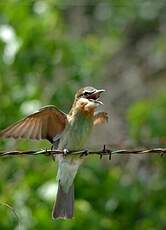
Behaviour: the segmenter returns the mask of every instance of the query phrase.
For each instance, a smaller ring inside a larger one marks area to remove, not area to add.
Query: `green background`
[[[166,79],[166,50],[165,15],[166,5],[163,0],[153,1],[129,0],[85,1],[35,0],[8,0],[0,2],[0,130],[47,104],[54,104],[65,112],[69,111],[76,90],[83,86],[91,85],[98,88],[104,88],[108,91],[103,97],[104,106],[100,109],[108,112],[110,119],[109,124],[95,128],[87,147],[99,150],[105,143],[109,147],[115,149],[134,147],[164,147],[166,143],[166,95],[165,91]],[[116,156],[112,157],[112,161],[108,161],[106,156],[102,161],[96,156],[89,157],[79,171],[75,181],[75,217],[71,220],[64,220],[52,221],[51,212],[56,194],[56,165],[49,157],[39,156],[35,157],[27,156],[11,157],[0,159],[0,230],[18,229],[18,221],[11,209],[6,207],[3,203],[11,205],[17,213],[22,230],[35,229],[57,229],[68,230],[72,229],[130,230],[166,230],[166,159],[156,155],[148,156]],[[35,142],[37,141],[20,140],[16,141],[12,140],[0,140],[0,151],[7,151],[15,149],[23,150],[49,148],[50,144],[46,141]]]

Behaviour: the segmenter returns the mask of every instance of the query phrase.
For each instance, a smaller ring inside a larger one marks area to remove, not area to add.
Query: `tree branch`
[[[87,150],[69,151],[64,151],[49,149],[43,149],[38,151],[33,150],[27,151],[17,151],[0,152],[0,157],[12,156],[16,156],[21,155],[19,156],[28,155],[40,155],[51,156],[53,157],[58,154],[63,154],[64,156],[71,155],[80,155],[80,157],[86,156],[89,155],[99,155],[100,157],[101,158],[106,155],[110,156],[109,157],[110,160],[111,158],[111,156],[117,154],[123,155],[124,154],[149,154],[153,153],[160,154],[160,156],[164,156],[162,155],[166,154],[166,148],[160,148],[146,149],[132,150],[128,150],[124,149],[116,150],[107,149],[105,145],[104,144],[104,148],[102,150],[92,151]]]

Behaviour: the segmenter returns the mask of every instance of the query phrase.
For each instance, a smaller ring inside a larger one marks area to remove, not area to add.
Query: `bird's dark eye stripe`
[[[79,97],[91,95],[93,93],[91,92],[87,92],[87,91],[79,95]]]
[[[90,92],[84,92],[83,95],[89,95],[93,93]]]

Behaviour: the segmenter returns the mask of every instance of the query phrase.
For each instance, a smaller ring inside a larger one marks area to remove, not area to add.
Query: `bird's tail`
[[[74,199],[74,184],[72,184],[67,192],[64,192],[61,185],[60,186],[60,182],[59,181],[58,188],[57,197],[55,205],[53,209],[53,210],[52,214],[53,218],[57,219],[58,218],[69,219],[73,217],[73,213]]]

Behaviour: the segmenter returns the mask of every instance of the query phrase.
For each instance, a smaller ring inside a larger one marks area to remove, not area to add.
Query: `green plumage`
[[[73,216],[74,194],[74,186],[73,181],[76,175],[78,169],[83,160],[80,156],[76,155],[70,155],[65,157],[61,155],[60,155],[56,157],[58,161],[58,172],[57,176],[58,184],[58,189],[57,198],[55,206],[53,210],[53,217],[56,218],[70,218]],[[72,119],[68,124],[65,129],[60,140],[59,144],[58,149],[79,150],[83,148],[84,148],[85,144],[89,137],[93,124],[93,118],[86,115],[80,112],[77,112],[72,118]]]
[[[65,129],[59,144],[58,149],[79,150],[83,149],[90,135],[92,128],[93,124],[93,120],[92,117],[85,116],[85,114],[78,112],[73,116],[73,120],[69,122],[69,123]],[[69,188],[72,184],[77,171],[79,167],[83,160],[78,156],[70,155],[65,157],[59,157],[58,161],[59,161],[58,173],[57,177],[64,191],[68,191]]]
[[[60,149],[66,148],[70,150],[75,150],[82,149],[84,146],[91,132],[93,124],[93,121],[91,117],[85,116],[85,114],[78,112],[74,117],[72,121],[68,124],[61,139],[59,146]]]

